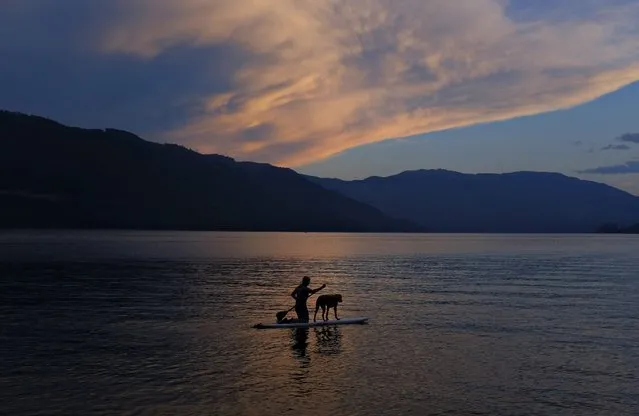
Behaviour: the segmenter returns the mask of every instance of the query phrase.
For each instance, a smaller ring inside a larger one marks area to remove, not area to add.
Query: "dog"
[[[327,295],[322,295],[317,298],[315,306],[314,321],[315,323],[316,319],[316,315],[320,307],[322,308],[322,318],[324,321],[328,320],[330,308],[333,308],[336,321],[340,319],[337,315],[337,311],[338,303],[341,303],[343,300],[341,294],[325,294]]]

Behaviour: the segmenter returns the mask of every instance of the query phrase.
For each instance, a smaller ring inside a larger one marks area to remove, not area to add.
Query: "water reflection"
[[[339,327],[333,327],[327,326],[325,327],[313,328],[315,336],[315,347],[314,352],[323,355],[336,355],[341,352],[342,342],[342,334]],[[296,328],[291,330],[291,338],[293,354],[295,358],[299,359],[301,364],[304,366],[310,365],[310,356],[308,352],[309,340],[309,328]]]
[[[308,342],[308,336],[309,328],[293,328],[291,331],[293,357],[299,362],[299,366],[292,370],[290,376],[295,384],[295,389],[291,389],[291,395],[296,398],[304,398],[312,394],[312,383],[309,379],[311,367],[310,366],[311,363],[310,356],[307,352]]]
[[[295,357],[301,359],[302,365],[308,365],[310,357],[307,356],[308,338],[309,328],[295,328],[291,330],[291,335],[293,343],[292,348]]]
[[[294,258],[289,249],[270,256],[264,235],[255,236],[265,244],[244,249],[236,233],[209,244],[218,234],[195,233],[173,240],[160,233],[158,245],[152,237],[103,237],[39,241],[6,245],[7,238],[0,235],[0,281],[0,346],[1,364],[0,415],[80,414],[251,415],[317,415],[488,414],[499,416],[518,414],[576,414],[583,415],[638,414],[636,399],[637,364],[636,305],[638,260],[635,240],[582,237],[583,246],[535,236],[494,236],[485,244],[472,235],[458,251],[449,251],[451,236],[432,236],[433,245],[409,245],[401,256],[392,255],[395,240],[357,237],[371,241],[338,258],[317,257],[310,249],[307,257]],[[289,308],[289,288],[305,273],[348,296],[343,316],[369,315],[376,327],[347,326],[258,331],[249,327],[258,321],[271,322],[277,310]],[[297,249],[300,237],[291,234],[290,248]],[[35,260],[21,263],[14,258],[20,253]],[[44,253],[55,258],[55,262],[41,262]],[[359,305],[385,305],[384,311]],[[60,261],[62,255],[83,261]],[[89,253],[106,260],[90,261]],[[410,256],[412,248],[424,254]]]
[[[326,327],[315,328],[316,342],[316,350],[319,354],[328,355],[338,355],[341,351],[341,345],[342,335],[338,326],[332,327],[326,326]]]

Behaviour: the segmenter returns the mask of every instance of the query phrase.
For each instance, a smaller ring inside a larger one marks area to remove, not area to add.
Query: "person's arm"
[[[313,294],[321,290],[326,287],[326,284],[323,284],[322,286],[314,290],[311,290],[311,294]]]
[[[290,295],[295,299],[297,299],[297,288],[295,288],[291,293]]]

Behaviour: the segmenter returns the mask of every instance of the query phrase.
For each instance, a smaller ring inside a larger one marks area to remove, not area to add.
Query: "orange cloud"
[[[507,14],[507,0],[478,0],[459,2],[444,0],[277,0],[118,0],[129,16],[107,29],[101,46],[106,53],[131,53],[143,58],[155,56],[170,47],[186,43],[194,45],[235,44],[254,58],[234,74],[235,88],[230,92],[209,97],[201,104],[205,112],[166,135],[166,139],[187,144],[204,152],[217,152],[238,158],[296,166],[319,160],[358,145],[456,127],[538,113],[577,105],[639,80],[639,37],[634,22],[639,21],[639,4],[610,6],[603,0],[578,18],[515,20]],[[582,2],[568,0],[577,8]]]

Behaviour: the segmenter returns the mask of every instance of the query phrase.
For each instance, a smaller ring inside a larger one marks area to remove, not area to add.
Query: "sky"
[[[0,109],[37,114],[77,127],[126,129],[150,141],[179,143],[203,153],[219,153],[239,159],[266,162],[314,175],[349,179],[388,175],[411,169],[446,169],[464,172],[552,171],[609,184],[639,195],[639,122],[634,116],[639,102],[639,0],[90,0],[0,0]]]

